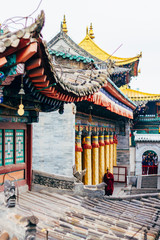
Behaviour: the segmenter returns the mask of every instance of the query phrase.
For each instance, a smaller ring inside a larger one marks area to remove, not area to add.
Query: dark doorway
[[[157,174],[158,164],[158,158],[157,154],[153,151],[151,150],[147,150],[147,151],[143,153],[142,158],[142,175],[155,174]]]

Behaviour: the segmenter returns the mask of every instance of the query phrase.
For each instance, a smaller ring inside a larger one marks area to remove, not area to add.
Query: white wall
[[[40,113],[39,119],[39,123],[34,123],[33,126],[33,170],[43,171],[47,173],[59,174],[60,175],[72,176],[72,167],[75,161],[75,116],[72,112],[72,104],[65,104],[64,111],[62,115],[57,112],[59,111],[48,113]]]
[[[133,175],[135,172],[135,162],[136,154],[135,147],[130,147],[130,174],[128,175]]]

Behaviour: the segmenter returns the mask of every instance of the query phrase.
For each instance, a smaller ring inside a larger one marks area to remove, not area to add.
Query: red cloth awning
[[[90,101],[97,105],[101,106],[106,107],[106,109],[117,114],[128,118],[133,119],[133,111],[126,108],[122,106],[121,106],[113,101],[100,91],[96,93],[89,98],[88,101]]]

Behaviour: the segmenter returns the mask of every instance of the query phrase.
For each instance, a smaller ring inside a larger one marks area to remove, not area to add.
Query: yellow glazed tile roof
[[[138,60],[139,60],[140,57],[142,57],[142,53],[134,57],[130,58],[123,58],[112,56],[111,56],[103,50],[92,40],[88,34],[87,34],[85,38],[79,43],[80,48],[81,47],[88,52],[94,56],[98,58],[103,61],[107,61],[108,59],[108,58],[116,62],[114,63],[118,66],[129,64],[134,62]]]
[[[141,92],[136,90],[130,89],[125,86],[121,87],[120,88],[120,89],[123,93],[124,94],[131,100],[134,101],[151,101],[160,100],[160,94],[153,94]]]

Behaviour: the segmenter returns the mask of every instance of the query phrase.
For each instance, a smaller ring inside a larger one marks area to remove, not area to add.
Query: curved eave
[[[115,65],[118,66],[126,65],[134,62],[138,61],[141,56],[142,58],[142,54],[141,53],[138,55],[134,57],[130,58],[122,58],[114,56],[112,56],[107,53],[98,46],[89,36],[90,35],[86,35],[86,36],[79,44],[79,46],[83,48],[83,49],[87,51],[94,56],[102,60],[103,61],[107,62],[108,59],[112,59],[110,60],[115,61]]]
[[[127,97],[133,101],[153,101],[160,100],[160,94],[154,94],[146,93],[131,89],[123,89],[123,87],[119,89],[127,96]]]
[[[73,71],[69,72],[61,70],[61,65],[59,70],[53,63],[52,59],[48,51],[47,45],[45,41],[42,41],[40,34],[42,28],[44,24],[44,12],[42,11],[41,13],[32,25],[16,32],[7,34],[0,36],[0,67],[2,71],[5,71],[5,75],[2,81],[4,86],[11,84],[11,76],[13,81],[15,77],[22,74],[18,69],[23,68],[23,73],[30,83],[33,91],[36,90],[39,94],[55,99],[66,102],[70,102],[79,101],[85,100],[100,89],[107,81],[107,74],[102,73],[96,70],[94,72],[89,70],[82,72],[78,72]],[[8,76],[8,70],[13,70],[14,74],[10,71]]]
[[[127,106],[134,110],[136,109],[137,105],[128,98],[114,83],[108,78],[107,80],[108,80],[107,84],[102,87],[114,97],[119,100],[119,101],[123,103]]]

